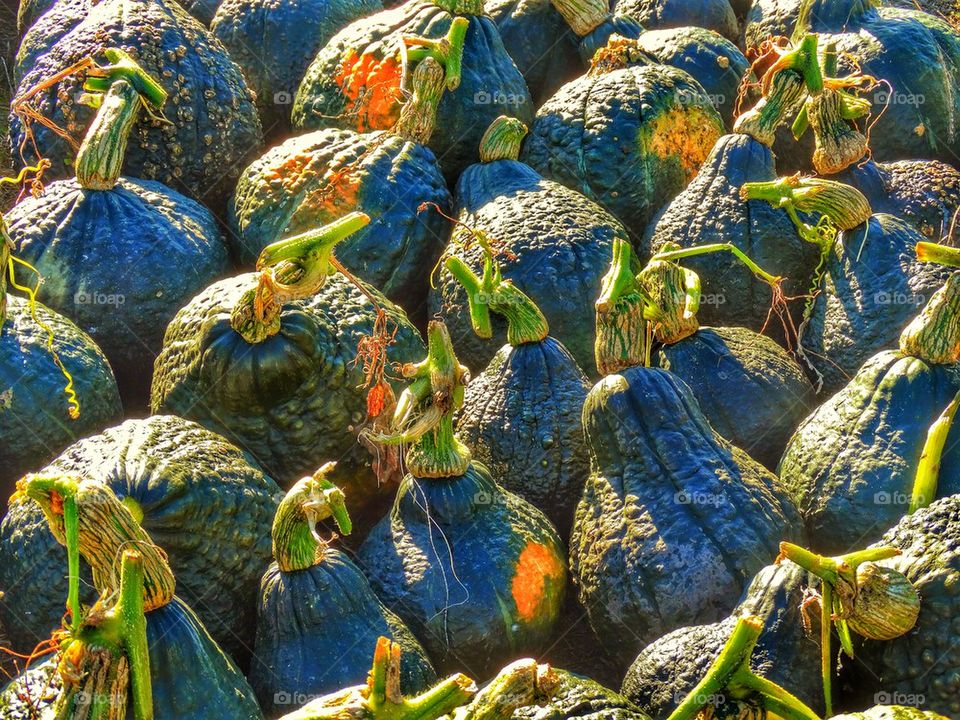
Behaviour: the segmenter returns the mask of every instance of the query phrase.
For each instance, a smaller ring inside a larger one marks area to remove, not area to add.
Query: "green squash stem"
[[[102,94],[106,92],[114,81],[122,79],[130,83],[147,105],[148,110],[159,112],[163,107],[167,98],[167,92],[158,82],[142,69],[130,55],[120,49],[106,48],[104,54],[110,64],[105,66],[97,65],[87,71],[87,77],[84,84],[84,89],[89,92]]]
[[[615,34],[610,36],[606,44],[597,50],[591,58],[588,75],[595,76],[634,66],[643,66],[659,64],[652,56],[640,49],[637,40]]]
[[[580,37],[586,36],[604,22],[610,15],[610,4],[605,0],[551,0],[552,5],[576,34]]]
[[[931,364],[952,364],[960,360],[960,273],[953,273],[942,287],[935,292],[918,316],[914,318],[902,332],[899,339],[899,346],[902,354],[920,359]]]
[[[767,712],[775,713],[785,720],[819,720],[818,716],[798,699],[776,684],[756,675],[750,667],[750,657],[763,628],[763,622],[756,616],[748,616],[739,619],[731,635],[720,654],[697,685],[672,713],[667,720],[694,720],[707,706],[713,697],[726,694],[734,698],[754,696]]]
[[[488,127],[480,141],[479,153],[480,161],[486,163],[501,160],[518,160],[521,144],[528,131],[526,125],[518,119],[501,115]]]
[[[818,237],[809,225],[801,221],[797,213],[817,214],[828,218],[830,225],[839,230],[850,230],[867,221],[873,212],[866,197],[854,187],[829,179],[794,175],[767,182],[746,182],[739,191],[743,200],[765,200],[775,207],[785,208],[805,241],[820,242],[811,238]]]
[[[337,463],[331,462],[325,464],[311,476],[299,480],[287,493],[279,505],[272,525],[272,540],[273,554],[281,571],[288,572],[307,569],[321,562],[328,543],[317,534],[316,524],[332,516],[343,535],[350,535],[352,524],[346,509],[344,493],[326,478],[334,469]]]
[[[517,710],[531,706],[540,706],[548,702],[555,694],[561,680],[549,664],[538,664],[535,660],[527,658],[513,662],[504,668],[476,695],[468,706],[459,710],[454,716],[455,720],[499,720],[513,717]]]
[[[278,333],[280,329],[280,313],[285,302],[313,295],[323,287],[328,277],[335,272],[331,262],[334,246],[367,225],[371,220],[365,213],[353,212],[332,223],[273,243],[264,248],[257,261],[258,276],[257,286],[242,294],[231,314],[231,327],[249,343],[257,344]]]
[[[437,109],[445,88],[443,68],[438,61],[431,57],[427,57],[417,65],[412,77],[412,95],[401,108],[399,117],[393,129],[393,133],[415,143],[426,144],[432,135],[435,127]]]
[[[10,236],[3,216],[0,213],[0,327],[1,329],[6,320],[8,277],[8,269],[11,263],[11,254],[14,248],[14,244]]]
[[[407,63],[418,63],[428,57],[434,58],[444,69],[446,89],[453,93],[459,86],[462,78],[462,58],[470,20],[461,16],[453,19],[445,36],[439,39],[435,39],[417,36],[403,36],[402,41]],[[483,10],[482,0],[454,0],[451,4],[464,7],[468,9],[451,8],[439,5],[452,14],[462,15],[482,14]]]
[[[919,261],[926,262],[930,262],[949,267],[960,268],[960,248],[956,248],[936,243],[921,241],[916,244],[916,254]]]
[[[959,391],[929,429],[915,477],[908,514],[928,506],[936,498],[940,468],[943,450],[957,411],[960,406],[960,392]]]
[[[815,149],[812,160],[814,167],[819,174],[834,174],[840,172],[862,158],[867,152],[867,137],[849,123],[848,119],[858,106],[865,112],[869,111],[869,101],[860,101],[850,94],[834,88],[825,88],[822,92],[811,96],[806,103],[810,126],[814,129]]]
[[[595,304],[596,323],[595,357],[599,372],[603,375],[608,375],[633,366],[650,366],[651,329],[645,316],[645,310],[652,302],[636,279],[637,264],[630,243],[620,238],[614,240],[612,265],[602,279],[600,294]]]

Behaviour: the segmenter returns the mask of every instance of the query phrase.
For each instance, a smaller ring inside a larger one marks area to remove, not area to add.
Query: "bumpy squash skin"
[[[647,720],[650,719],[626,698],[589,678],[560,669],[553,669],[559,681],[556,690],[551,699],[542,705],[531,705],[516,709],[510,718],[518,720]]]
[[[78,419],[72,421],[67,413],[69,408],[64,389],[66,381],[47,348],[48,334],[32,319],[27,301],[14,296],[7,296],[6,320],[0,328],[0,421],[0,496],[4,501],[14,490],[14,484],[24,473],[40,468],[78,438],[98,432],[121,416],[122,409],[116,383],[108,361],[90,337],[64,317],[38,304],[37,315],[54,333],[54,349],[72,376],[81,411]]]
[[[237,186],[230,214],[234,255],[244,265],[253,265],[262,248],[278,239],[332,222],[353,209],[370,215],[370,224],[338,245],[335,255],[349,270],[404,307],[411,317],[423,317],[429,284],[429,269],[435,265],[449,236],[449,222],[431,207],[418,212],[421,203],[434,203],[449,215],[452,199],[433,153],[427,147],[384,131],[362,134],[330,127],[293,138],[269,150],[243,172]]]
[[[156,182],[122,178],[113,190],[84,190],[75,179],[50,183],[40,197],[28,196],[5,215],[17,255],[35,266],[44,278],[38,298],[88,331],[110,360],[126,402],[143,406],[149,393],[149,372],[145,372],[162,346],[165,327],[179,309],[197,293],[229,270],[229,253],[213,216],[202,205]]]
[[[739,28],[733,8],[728,0],[697,0],[693,2],[686,0],[615,0],[614,5],[616,11],[633,18],[646,28],[657,29],[697,27],[713,31],[734,42],[739,42]]]
[[[933,293],[943,285],[952,271],[936,264],[919,262],[916,258],[915,244],[924,239],[904,221],[890,215],[872,215],[868,223],[840,234],[827,258],[821,288],[808,324],[801,339],[807,358],[822,378],[824,395],[829,396],[847,384],[864,363],[881,350],[896,347],[900,332],[921,310]]]
[[[21,43],[15,72],[19,83],[14,97],[104,47],[117,47],[131,54],[144,70],[170,93],[164,108],[165,123],[142,111],[127,148],[124,175],[155,180],[219,210],[228,197],[240,169],[262,143],[261,128],[252,97],[239,69],[219,42],[172,0],[130,0],[94,3],[90,0],[61,0],[34,24]],[[35,96],[30,105],[77,138],[81,138],[95,111],[77,102],[83,78],[74,75]],[[63,140],[35,122],[32,128],[42,155],[54,162],[46,178],[69,177],[73,173],[65,163],[73,154]],[[11,143],[15,149],[24,142],[24,126],[16,116],[10,116]]]
[[[380,64],[386,55],[394,55],[401,35],[427,36],[436,40],[447,33],[453,16],[426,0],[409,0],[402,5],[354,22],[335,35],[313,60],[296,95],[292,113],[292,123],[295,130],[302,131],[331,126],[351,128],[362,132],[392,127],[398,117],[399,105],[397,101],[400,76],[400,65],[392,60],[379,70],[377,80],[385,90],[359,102],[360,109],[338,86],[350,72],[364,73],[362,69],[353,67],[369,59]],[[493,20],[485,16],[467,16],[470,20],[463,51],[461,83],[455,91],[445,93],[438,106],[436,127],[428,145],[439,158],[447,178],[455,178],[470,164],[477,161],[479,141],[489,125],[499,116],[505,114],[519,119],[529,125],[533,116],[533,105],[525,82],[505,49]]]
[[[777,177],[773,154],[769,147],[746,135],[730,134],[720,139],[694,180],[664,209],[643,245],[643,249],[659,250],[665,242],[674,242],[684,247],[713,243],[732,242],[768,273],[785,278],[782,288],[788,297],[808,293],[820,253],[816,246],[801,239],[786,212],[760,200],[745,201],[740,198],[740,188],[745,182],[772,181]],[[698,316],[702,324],[716,326],[740,326],[760,331],[766,323],[771,305],[771,288],[758,280],[729,253],[714,253],[684,260],[684,264],[700,275],[703,293],[712,302],[702,301]],[[802,304],[794,303],[796,315],[802,313]]]
[[[886,642],[865,642],[858,651],[852,683],[863,690],[860,707],[875,701],[878,692],[895,701],[904,702],[903,697],[923,695],[922,709],[951,718],[960,717],[960,693],[957,685],[960,669],[960,657],[956,648],[957,628],[960,615],[960,495],[955,494],[936,501],[928,507],[903,518],[885,534],[879,544],[892,546],[902,550],[902,555],[880,563],[901,571],[914,584],[921,599],[921,610],[915,629],[900,637]],[[921,716],[907,714],[887,716],[881,714],[867,716],[872,719],[926,720]]]
[[[847,74],[855,61],[864,74],[889,81],[894,94],[884,113],[870,129],[870,145],[873,158],[880,160],[935,158],[953,163],[960,148],[960,36],[943,20],[919,11],[890,7],[873,7],[865,0],[815,0],[810,9],[810,31],[819,33],[821,47],[835,40],[840,59],[840,75]],[[747,17],[745,40],[748,51],[770,36],[791,36],[802,0],[754,0]],[[785,142],[777,145],[777,152],[789,166],[810,167],[810,155]],[[872,118],[876,118],[884,106],[883,97],[890,94],[885,86],[864,95],[873,103]]]
[[[341,459],[346,466],[365,457],[355,434],[367,415],[362,366],[355,362],[359,338],[371,333],[376,314],[369,300],[341,274],[331,276],[324,287],[311,298],[286,303],[280,314],[280,333],[251,346],[231,326],[230,315],[241,295],[255,284],[256,273],[248,273],[213,284],[178,313],[167,329],[164,347],[155,364],[152,394],[152,411],[177,413],[220,433],[249,453],[285,487],[333,457]],[[389,352],[391,362],[412,362],[424,355],[421,337],[402,312],[368,286],[400,330]],[[349,488],[353,508],[363,503],[357,494],[364,490],[360,483]]]
[[[549,337],[540,342],[502,347],[486,369],[469,383],[465,392],[464,405],[457,421],[458,435],[488,469],[496,482],[506,489],[519,495],[544,512],[565,538],[569,533],[574,510],[590,468],[581,422],[582,407],[590,386],[582,371],[561,343]]]
[[[901,356],[897,351],[883,351],[867,361],[850,383],[816,410],[801,425],[789,443],[779,466],[780,480],[793,497],[807,525],[811,548],[818,553],[835,554],[877,539],[907,511],[918,464],[929,426],[934,422],[960,387],[955,370],[948,366],[930,365],[919,359]],[[946,452],[940,474],[937,494],[938,498],[960,491],[960,477],[951,453]],[[948,452],[959,436],[955,428],[946,444]]]
[[[210,24],[211,33],[224,44],[232,58],[242,69],[250,89],[255,93],[257,109],[267,138],[279,138],[289,133],[290,127],[289,119],[293,98],[312,59],[334,34],[351,22],[382,9],[381,0],[224,0]]]
[[[539,109],[519,158],[546,177],[584,194],[620,219],[635,240],[641,239],[651,217],[692,179],[723,130],[722,121],[697,81],[684,72],[671,67],[653,65],[624,68],[597,75],[585,75],[566,84]]]
[[[142,420],[132,420],[74,444],[43,471],[77,474],[107,483],[121,499],[132,498],[143,511],[143,527],[166,552],[176,576],[178,594],[196,607],[208,628],[225,650],[241,661],[246,657],[260,577],[271,556],[270,528],[281,493],[275,482],[254,465],[249,456],[195,423],[170,416],[155,416]],[[59,625],[67,590],[64,550],[55,540],[38,505],[25,501],[12,504],[0,525],[0,588],[6,592],[0,614],[14,649],[29,651]]]
[[[18,34],[21,38],[38,18],[52,7],[59,0],[20,0],[17,20]],[[219,0],[183,0],[178,3],[203,25],[209,25],[217,8]]]
[[[625,229],[614,217],[576,192],[544,178],[524,163],[508,160],[474,164],[464,172],[457,185],[455,197],[456,217],[471,228],[483,231],[505,245],[517,258],[501,262],[503,275],[535,302],[549,322],[551,335],[560,341],[591,376],[595,374],[593,314],[590,310],[600,290],[600,282],[609,265],[614,238],[627,238]],[[460,360],[476,373],[483,369],[506,338],[506,322],[499,316],[492,317],[493,341],[477,338],[470,324],[466,290],[451,276],[444,272],[437,280],[437,289],[430,292],[430,312],[441,316],[446,323]],[[475,243],[467,252],[451,246],[450,251],[467,263],[476,274],[482,272],[482,251]]]
[[[310,696],[319,696],[364,683],[370,668],[370,648],[376,646],[378,636],[386,636],[401,644],[401,688],[404,693],[416,694],[434,682],[436,677],[423,649],[398,617],[385,608],[375,596],[366,578],[347,556],[335,549],[327,549],[322,561],[308,569],[289,572],[281,572],[275,562],[270,565],[261,582],[256,639],[249,678],[265,713],[271,717],[295,710]]]
[[[536,653],[550,636],[558,616],[566,584],[566,553],[556,531],[542,513],[522,499],[496,486],[485,467],[472,462],[464,476],[421,480],[409,475],[403,480],[392,511],[373,528],[360,549],[358,558],[377,594],[390,609],[397,613],[425,646],[439,673],[462,667],[477,677],[490,677],[509,660]]]
[[[701,328],[694,334],[676,343],[662,347],[659,353],[660,366],[681,378],[691,388],[701,410],[716,432],[771,470],[775,469],[792,434],[814,406],[814,389],[800,367],[784,349],[771,339],[744,328]]]
[[[834,716],[832,720],[950,720],[944,716],[937,713],[925,711],[915,707],[906,706],[877,705],[864,712],[858,712]]]
[[[592,625],[604,648],[625,667],[643,645],[682,625],[714,621],[727,615],[754,574],[775,556],[779,540],[799,535],[800,519],[775,477],[739,449],[729,445],[711,429],[685,383],[664,370],[635,367],[600,381],[590,392],[584,406],[583,422],[594,465],[576,513],[570,549],[571,572]]]

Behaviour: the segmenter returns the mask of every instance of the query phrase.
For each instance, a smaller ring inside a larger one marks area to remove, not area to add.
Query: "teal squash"
[[[40,16],[49,10],[59,0],[20,0],[18,9],[17,20],[18,36],[22,37]],[[179,4],[203,25],[209,25],[219,4],[219,0],[180,0]]]
[[[679,0],[615,0],[614,5],[616,12],[626,15],[634,19],[644,27],[653,30],[694,27],[710,30],[734,42],[739,42],[740,34],[737,19],[733,8],[728,0],[697,0],[690,2]]]
[[[359,559],[380,599],[403,619],[422,642],[438,668],[463,667],[479,677],[488,676],[511,657],[538,652],[554,631],[566,585],[566,553],[554,528],[539,510],[496,484],[483,466],[470,461],[470,452],[453,436],[453,414],[461,402],[466,368],[458,364],[444,326],[432,320],[429,330],[429,349],[426,361],[410,368],[412,383],[398,401],[393,434],[377,438],[387,444],[416,438],[405,458],[409,474],[403,479],[392,510],[371,531],[359,552]]]

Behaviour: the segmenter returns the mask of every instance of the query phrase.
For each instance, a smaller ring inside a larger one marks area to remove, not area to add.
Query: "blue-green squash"
[[[740,42],[740,33],[738,23],[733,8],[728,0],[698,0],[691,2],[680,0],[616,0],[613,4],[616,12],[631,17],[645,27],[652,30],[694,27],[706,29],[715,32],[733,42]]]
[[[58,0],[20,0],[17,15],[17,22],[18,33],[21,38],[38,18],[50,9]],[[214,15],[220,0],[178,0],[180,5],[203,25],[209,25]]]

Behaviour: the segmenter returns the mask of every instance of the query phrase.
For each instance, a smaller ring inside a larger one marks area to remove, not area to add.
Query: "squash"
[[[256,595],[263,568],[270,559],[269,531],[280,488],[243,453],[220,437],[189,421],[170,416],[155,416],[140,420],[131,420],[74,444],[44,470],[42,474],[69,474],[108,485],[162,546],[177,574],[179,593],[196,608],[217,642],[242,662],[249,651],[243,643],[247,628],[253,627]],[[11,503],[0,527],[0,588],[6,593],[0,614],[13,648],[27,653],[57,625],[62,614],[66,583],[57,553],[51,551],[56,544],[36,504],[22,500]]]
[[[40,16],[49,10],[59,0],[20,0],[18,10],[17,19],[18,37],[22,37]],[[178,0],[180,5],[203,25],[209,25],[219,4],[219,0]]]
[[[882,351],[866,362],[849,384],[812,413],[797,430],[786,449],[778,470],[783,484],[794,499],[806,523],[813,551],[827,553],[842,552],[853,544],[874,541],[908,509],[928,430],[960,388],[955,371],[959,342],[952,319],[960,297],[960,274],[952,273],[944,286],[931,297],[921,314],[901,333],[899,351]],[[956,460],[947,452],[937,493],[941,497],[960,491]]]
[[[484,371],[470,381],[464,393],[464,404],[456,422],[457,432],[498,485],[524,498],[547,515],[564,538],[569,534],[574,509],[589,471],[589,458],[579,417],[589,386],[586,377],[562,343],[549,336],[548,323],[532,300],[501,276],[499,267],[488,253],[481,278],[456,256],[446,259],[446,268],[467,291],[474,331],[481,339],[492,336],[491,311],[506,318],[508,340]]]
[[[615,0],[614,5],[616,12],[633,18],[646,28],[658,30],[692,27],[703,28],[717,33],[734,42],[739,42],[740,33],[734,9],[728,0],[699,0],[695,2],[684,2],[680,0]]]
[[[0,215],[0,387],[4,388],[0,396],[0,445],[3,449],[0,471],[0,498],[13,492],[15,482],[27,471],[43,465],[79,437],[97,432],[120,416],[121,406],[115,380],[108,361],[92,339],[64,317],[37,303],[7,295],[8,275],[12,275],[11,246],[4,221]]]
[[[484,251],[474,239],[476,233],[488,238],[508,261],[503,264],[503,275],[534,301],[543,312],[556,339],[563,343],[581,366],[594,375],[592,321],[582,310],[596,297],[614,239],[627,237],[624,228],[615,218],[577,192],[544,177],[516,158],[526,128],[517,121],[504,117],[494,122],[481,145],[482,161],[468,168],[459,179],[455,195],[455,212],[459,223],[446,254],[466,262],[474,272],[482,272]],[[430,314],[439,314],[449,328],[459,354],[473,371],[480,371],[493,357],[496,347],[476,337],[472,331],[467,293],[453,277],[441,277],[430,295]],[[493,329],[495,342],[502,343],[506,338],[505,323],[498,319]]]
[[[327,463],[312,475],[299,480],[286,495],[278,508],[272,530],[274,558],[262,579],[254,653],[249,678],[264,711],[271,716],[302,706],[309,699],[364,681],[368,670],[369,648],[382,635],[394,640],[402,648],[401,687],[404,692],[417,693],[435,682],[436,677],[425,652],[400,619],[380,604],[363,574],[344,553],[332,548],[317,533],[317,523],[332,517],[342,533],[349,534],[352,527],[342,492],[327,479],[336,463]]]
[[[361,211],[371,216],[371,223],[338,246],[337,255],[343,265],[398,303],[419,321],[424,315],[429,282],[425,269],[433,266],[441,254],[449,232],[450,195],[434,154],[424,144],[433,131],[436,108],[444,89],[442,68],[431,57],[418,64],[411,82],[414,94],[404,106],[397,124],[390,130],[365,133],[327,128],[289,139],[267,152],[241,174],[230,210],[234,256],[245,265],[252,264],[264,247],[288,235],[331,222],[349,211]],[[424,204],[441,212],[419,210]]]
[[[314,58],[297,93],[292,112],[293,127],[300,131],[332,126],[350,128],[362,132],[392,128],[398,118],[408,64],[424,53],[433,53],[446,66],[448,91],[439,104],[436,128],[429,143],[449,179],[455,179],[465,167],[477,160],[476,148],[487,126],[502,113],[529,123],[534,109],[526,84],[504,47],[494,22],[484,14],[483,0],[408,0],[401,5],[353,22],[334,36]],[[413,35],[414,50],[403,50]]]
[[[807,597],[806,589],[810,584],[808,573],[792,563],[769,565],[758,572],[728,617],[718,622],[679,628],[654,641],[642,650],[627,671],[621,692],[653,717],[668,717],[694,688],[720,653],[740,617],[755,616],[761,620],[763,627],[754,651],[755,666],[766,668],[766,679],[787,688],[808,706],[821,713],[823,705],[818,649],[810,636],[818,631],[819,617],[815,611],[809,619],[804,619],[802,605]]]
[[[693,623],[711,622],[726,616],[749,581],[775,553],[779,539],[800,535],[800,518],[774,476],[711,429],[686,383],[664,370],[644,367],[646,330],[639,284],[631,271],[630,249],[621,243],[597,304],[597,361],[608,375],[592,388],[584,404],[583,422],[593,467],[576,512],[570,544],[571,573],[592,626],[606,652],[626,667],[642,646],[676,628]]]
[[[101,106],[76,157],[76,178],[50,183],[39,196],[28,196],[8,213],[10,233],[19,255],[33,265],[44,278],[37,297],[87,330],[103,349],[117,375],[122,396],[129,406],[143,406],[149,390],[149,373],[143,373],[162,346],[164,329],[177,310],[198,292],[226,272],[229,266],[228,251],[215,219],[206,208],[159,183],[119,176],[141,106],[154,106],[154,95],[141,94],[137,87],[158,87],[128,56],[115,50],[105,52],[119,69],[100,100]]]
[[[422,351],[422,339],[403,313],[375,290],[364,284],[355,285],[341,274],[332,275],[332,246],[370,222],[363,213],[352,213],[331,224],[269,245],[261,255],[260,270],[214,283],[180,311],[168,327],[164,346],[155,364],[151,403],[154,412],[178,413],[220,433],[253,455],[261,466],[286,487],[328,457],[341,457],[336,480],[345,485],[360,513],[377,511],[368,507],[393,492],[393,487],[378,487],[368,466],[370,461],[355,437],[369,410],[363,388],[368,382],[368,361],[385,361],[388,344],[390,361],[410,361]],[[363,338],[371,338],[376,359],[361,354]]]
[[[698,82],[684,71],[652,62],[608,69],[596,59],[588,73],[566,84],[539,108],[520,159],[546,178],[581,192],[618,218],[637,242],[656,212],[687,185],[703,163],[715,141],[723,133],[723,122]]]
[[[290,111],[294,95],[312,59],[334,34],[353,21],[383,9],[379,0],[252,0],[223,0],[210,21],[210,33],[224,44],[232,59],[242,68],[248,85],[255,95],[257,108],[266,138],[280,138],[288,134],[290,129]]]
[[[806,30],[818,33],[823,44],[835,43],[844,69],[856,68],[865,75],[888,82],[890,86],[880,85],[867,96],[872,117],[877,119],[870,131],[870,146],[875,160],[887,160],[932,158],[952,162],[960,149],[960,86],[960,35],[944,21],[918,10],[888,7],[866,0],[813,0],[808,9]],[[745,40],[748,52],[770,37],[789,36],[793,33],[802,4],[801,0],[754,0],[746,19]],[[787,145],[776,150],[789,166],[809,168],[809,155],[799,155]]]
[[[894,705],[877,705],[863,712],[846,713],[834,716],[833,720],[949,720],[946,716],[910,706]]]
[[[483,465],[471,462],[471,452],[453,435],[453,414],[462,402],[466,368],[458,363],[444,324],[432,320],[428,329],[428,354],[424,362],[404,367],[404,375],[413,381],[398,400],[391,434],[374,438],[385,443],[411,442],[406,458],[408,473],[403,479],[392,510],[372,529],[357,555],[380,599],[406,622],[428,651],[438,669],[448,669],[465,662],[474,673],[485,676],[519,653],[537,652],[555,629],[566,585],[566,554],[556,531],[542,513],[522,499],[498,486]]]
[[[251,93],[235,63],[201,25],[170,0],[60,0],[34,24],[21,43],[15,73],[18,83],[12,105],[10,132],[13,147],[24,147],[54,162],[49,172],[62,179],[71,176],[68,164],[77,148],[44,125],[24,122],[22,104],[53,122],[73,137],[88,123],[92,112],[80,103],[83,73],[62,74],[99,53],[103,47],[119,48],[134,57],[148,75],[157,79],[170,98],[164,116],[144,114],[139,118],[124,165],[124,175],[160,182],[217,210],[226,199],[245,160],[261,146],[261,128]],[[37,145],[28,140],[30,131]]]

